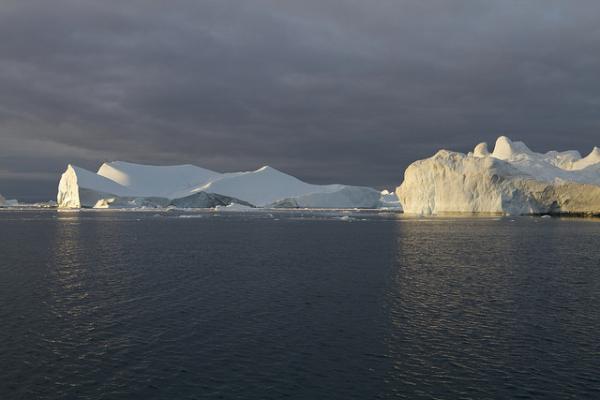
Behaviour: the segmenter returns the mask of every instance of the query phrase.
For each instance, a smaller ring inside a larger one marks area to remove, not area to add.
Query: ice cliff
[[[560,213],[600,214],[600,150],[596,146],[589,155],[583,158],[577,151],[538,153],[532,151],[522,142],[514,142],[503,136],[497,139],[494,150],[490,153],[485,143],[478,144],[472,153],[466,154],[444,150],[427,159],[416,161],[406,169],[403,183],[395,190],[405,213],[419,214],[460,213],[499,213],[516,215],[521,214]]]
[[[380,205],[381,194],[372,188],[341,185],[317,185],[309,184],[268,166],[246,172],[220,173],[191,165],[165,166],[150,166],[117,161],[103,164],[96,173],[72,165],[68,166],[61,178],[58,189],[57,201],[60,208],[104,208],[159,207],[204,208],[236,204],[251,207],[281,206],[285,204],[292,207],[325,208],[375,208]]]

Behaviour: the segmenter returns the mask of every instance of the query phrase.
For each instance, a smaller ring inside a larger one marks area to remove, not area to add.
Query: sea
[[[522,217],[410,217],[391,212],[341,211],[189,212],[184,211],[142,212],[99,211],[59,212],[55,210],[0,211],[0,399],[564,399],[600,399],[600,219]]]

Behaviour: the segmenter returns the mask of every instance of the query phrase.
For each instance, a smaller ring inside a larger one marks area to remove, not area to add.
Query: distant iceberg
[[[430,158],[414,162],[406,169],[403,183],[397,188],[396,193],[402,205],[404,212],[414,214],[433,214],[459,212],[466,213],[540,214],[555,213],[600,214],[600,150],[596,146],[589,155],[583,158],[577,151],[538,153],[532,151],[522,142],[514,142],[503,136],[497,139],[493,153],[489,153],[486,143],[480,143],[470,154],[441,150]]]
[[[402,208],[398,197],[395,192],[391,192],[387,190],[383,190],[380,192],[381,196],[381,208],[401,210]]]
[[[58,206],[62,208],[129,208],[152,207],[209,208],[234,204],[246,207],[280,207],[284,206],[314,208],[378,208],[381,204],[381,194],[373,188],[335,184],[331,185],[318,185],[310,184],[268,166],[246,172],[220,173],[192,165],[162,166],[151,166],[118,161],[103,164],[96,173],[69,164],[60,181],[57,196]]]
[[[19,205],[19,203],[17,200],[11,199],[13,200],[8,200],[0,194],[0,207],[14,207]]]
[[[215,211],[228,212],[243,212],[256,210],[256,208],[245,205],[235,203],[231,203],[231,204],[224,206],[217,206],[215,207]]]

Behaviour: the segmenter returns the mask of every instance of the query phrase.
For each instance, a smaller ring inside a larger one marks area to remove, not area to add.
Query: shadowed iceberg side
[[[329,192],[312,193],[294,198],[285,199],[274,203],[268,206],[275,208],[364,208],[369,209],[381,207],[381,193],[375,189],[363,187],[344,187],[337,191]]]

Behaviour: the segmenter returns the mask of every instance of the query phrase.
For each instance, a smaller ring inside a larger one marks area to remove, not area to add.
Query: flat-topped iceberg
[[[162,166],[150,166],[117,161],[103,164],[96,173],[69,164],[60,181],[57,198],[58,206],[62,208],[109,208],[166,207],[173,206],[181,208],[210,208],[235,204],[247,207],[256,207],[279,206],[284,203],[294,207],[325,208],[375,208],[381,205],[379,192],[371,188],[336,184],[330,185],[318,185],[310,184],[268,166],[246,172],[220,173],[192,165]]]
[[[458,213],[542,214],[549,213],[600,214],[600,150],[596,147],[584,158],[576,151],[537,153],[530,150],[523,142],[514,142],[503,136],[497,139],[494,150],[490,153],[485,143],[478,144],[472,153],[466,154],[444,150],[427,159],[416,161],[407,168],[403,183],[395,190],[405,213],[420,214]]]

